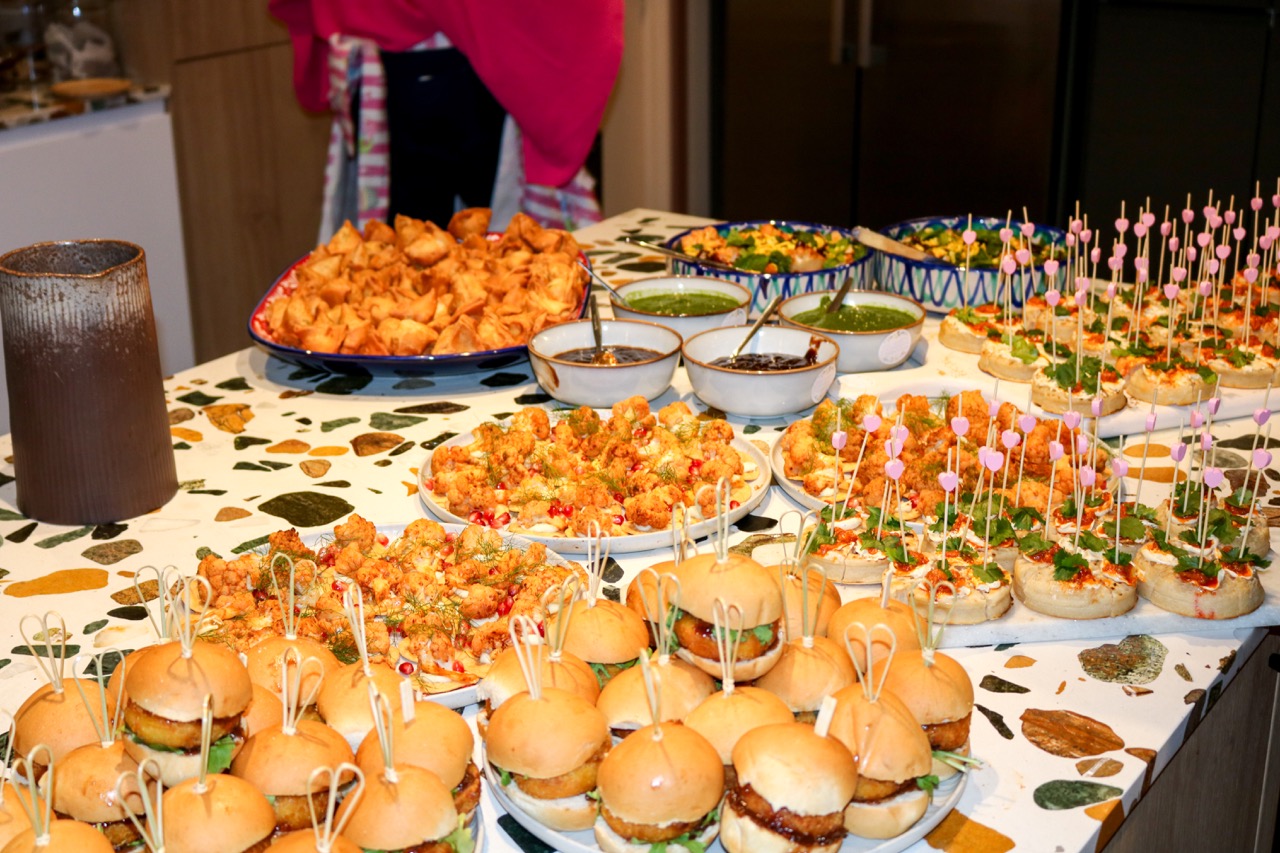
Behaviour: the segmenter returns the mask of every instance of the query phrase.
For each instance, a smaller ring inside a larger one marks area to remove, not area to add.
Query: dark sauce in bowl
[[[823,339],[814,337],[810,339],[809,349],[802,355],[779,353],[743,353],[733,358],[723,356],[710,362],[711,366],[744,371],[782,371],[810,367],[818,362],[818,351]]]
[[[660,358],[663,354],[651,349],[626,346],[604,346],[602,352],[607,356],[612,356],[611,362],[602,362],[606,364],[629,364]],[[576,364],[592,364],[597,352],[594,347],[585,347],[558,353],[554,358]]]

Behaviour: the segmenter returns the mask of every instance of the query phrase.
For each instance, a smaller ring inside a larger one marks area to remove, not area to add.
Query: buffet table
[[[20,616],[55,609],[66,619],[70,655],[108,645],[131,648],[148,640],[150,629],[135,601],[132,578],[143,566],[173,566],[192,573],[206,549],[226,556],[259,546],[273,530],[295,526],[304,533],[321,533],[354,511],[383,526],[403,525],[423,515],[416,474],[432,448],[456,434],[529,405],[557,406],[537,385],[526,362],[475,375],[379,378],[332,374],[284,363],[250,348],[182,372],[165,382],[181,489],[166,506],[148,515],[114,524],[68,528],[29,521],[16,511],[11,459],[0,470],[0,707],[13,712],[39,679],[17,629]],[[1260,780],[1270,745],[1271,705],[1246,704],[1242,715],[1214,709],[1247,688],[1224,690],[1247,671],[1254,691],[1270,699],[1275,684],[1262,659],[1276,646],[1266,629],[1207,624],[1194,633],[1009,643],[952,650],[975,682],[977,706],[972,729],[972,750],[985,764],[973,773],[955,811],[910,851],[1101,850],[1144,796],[1175,790],[1175,781],[1156,780],[1192,735],[1190,753],[1217,735],[1235,746],[1214,765],[1220,777],[1197,777],[1189,791],[1228,791],[1250,772],[1259,779],[1246,789],[1254,807],[1244,819],[1256,821],[1260,801],[1265,834],[1273,824],[1274,783]],[[615,283],[665,270],[663,260],[610,240],[625,233],[657,241],[703,220],[640,209],[581,230],[576,235],[598,270]],[[776,544],[782,514],[799,506],[777,486],[732,534],[732,544],[763,549]],[[489,800],[485,809],[487,850],[547,849],[509,836]],[[788,420],[731,420],[744,438],[771,446]],[[605,576],[611,596],[638,570],[669,555],[654,551],[618,557],[624,574]],[[843,378],[846,394],[892,388],[894,373]],[[698,408],[682,370],[673,387],[652,403],[654,409],[681,398]],[[925,347],[902,369],[918,371],[931,363]],[[1113,846],[1140,850],[1156,836],[1146,835]],[[1214,807],[1215,812],[1244,815],[1238,799]],[[925,339],[936,348],[936,321],[929,322]],[[1120,830],[1123,839],[1145,814],[1141,812]],[[1238,837],[1253,839],[1257,830],[1249,823]],[[0,439],[0,457],[11,453],[7,437]]]

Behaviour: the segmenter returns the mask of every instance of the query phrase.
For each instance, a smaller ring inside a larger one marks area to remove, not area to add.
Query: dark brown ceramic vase
[[[174,495],[177,485],[144,252],[136,244],[109,240],[40,243],[0,256],[0,298],[18,506],[31,519],[60,524],[106,523],[134,517],[158,508]]]

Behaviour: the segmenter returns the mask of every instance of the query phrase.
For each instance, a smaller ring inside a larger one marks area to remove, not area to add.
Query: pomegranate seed
[[[633,473],[640,471],[644,466],[644,462],[636,462],[630,467],[629,471]]]
[[[495,490],[500,491],[508,491],[508,486],[505,481],[501,481],[495,486]]]
[[[443,556],[447,557],[453,554],[455,550],[454,544],[447,543],[440,548],[439,553]]]
[[[625,523],[625,516],[620,514],[613,516],[613,523],[619,526]]]
[[[522,587],[518,584],[513,584],[508,588],[507,593],[509,597],[513,597],[517,595]]]
[[[540,636],[545,637],[545,626],[544,621],[539,620],[536,624]]]
[[[735,500],[731,500],[729,504],[729,509],[732,510],[736,509],[740,507],[740,502]]]
[[[413,674],[415,670],[415,667],[413,663],[406,661],[399,664],[398,671],[403,675],[408,676]]]
[[[496,611],[499,616],[506,616],[511,612],[513,604],[513,599],[507,598],[500,602]]]
[[[424,487],[430,492],[435,492],[436,488],[436,482],[434,478],[427,478],[423,483]]]
[[[614,492],[612,495],[613,500],[617,503],[622,503],[624,499],[623,493],[619,492]]]
[[[452,668],[457,673],[461,674],[465,673],[465,669],[463,665],[460,661],[454,661]]]
[[[345,585],[340,581],[336,580],[332,582],[331,587],[334,591],[339,592],[345,591]]]
[[[510,523],[511,519],[511,516],[509,512],[505,512],[500,516],[495,519],[491,516],[490,519],[491,525],[500,526],[504,526]]]
[[[389,538],[384,534],[378,534],[377,537],[378,544],[385,546],[389,543]]]
[[[484,516],[480,510],[473,510],[468,516],[468,521],[472,523],[478,524],[482,523]]]

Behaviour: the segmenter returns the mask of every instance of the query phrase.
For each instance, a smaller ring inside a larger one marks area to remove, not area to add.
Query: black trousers
[[[446,225],[455,210],[455,197],[460,197],[464,207],[489,206],[497,170],[505,112],[480,79],[465,56],[456,49],[381,53],[386,83],[386,109],[389,137],[391,178],[388,221],[398,213]]]

